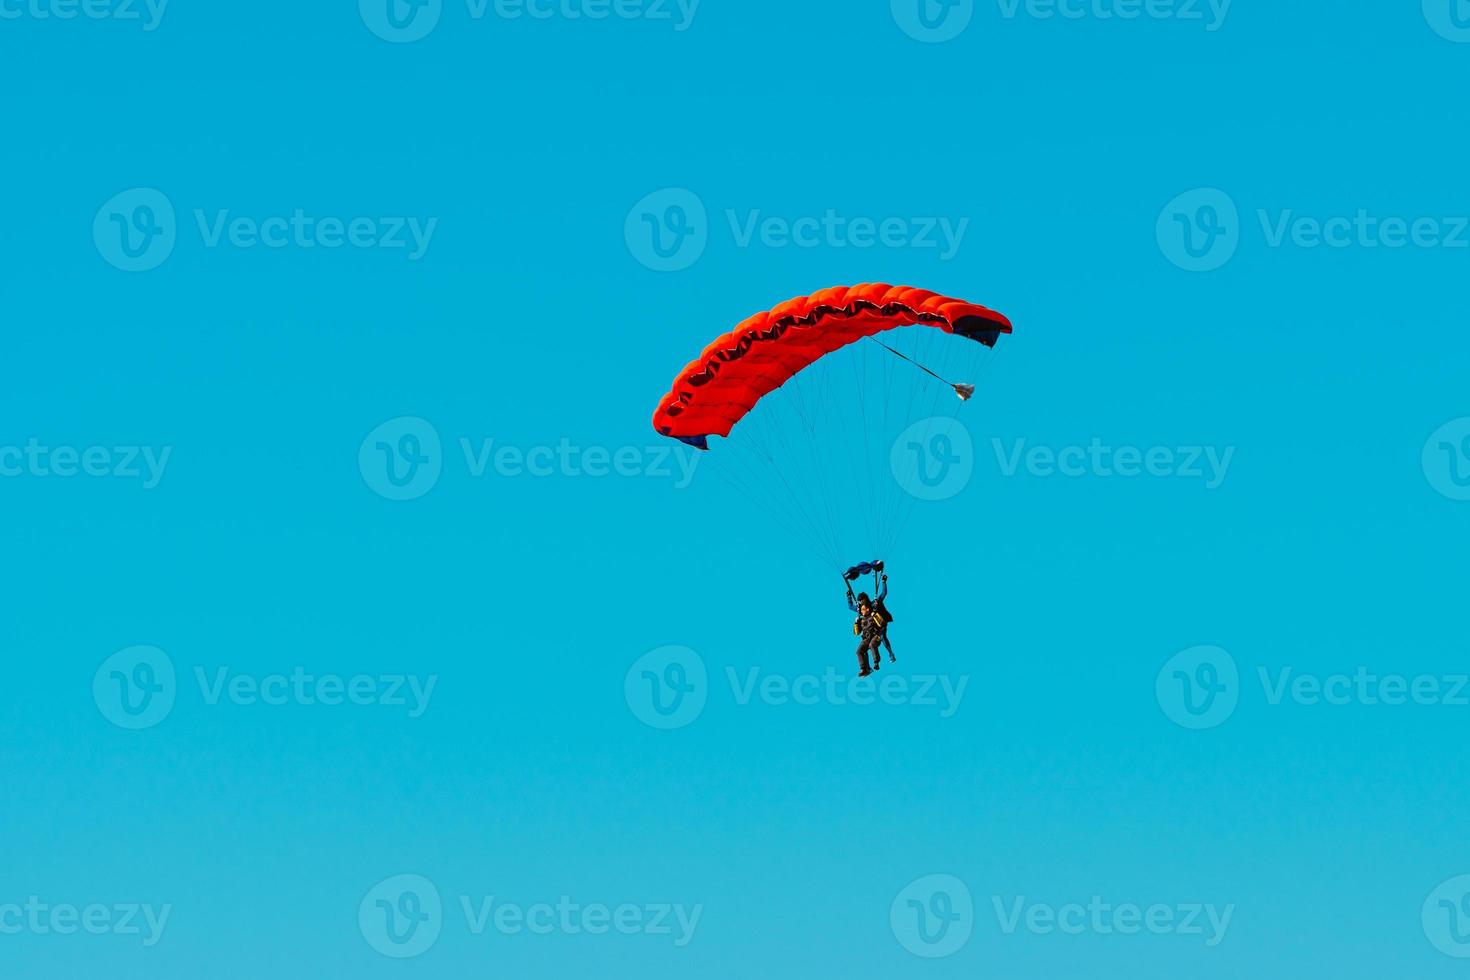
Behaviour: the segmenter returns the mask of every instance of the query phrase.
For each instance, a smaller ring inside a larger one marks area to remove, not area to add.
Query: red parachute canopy
[[[1009,319],[993,310],[922,289],[881,284],[866,284],[850,287],[831,287],[807,297],[799,297],[751,317],[714,341],[677,376],[670,392],[663,397],[652,419],[657,432],[706,450],[709,435],[725,436],[765,396],[821,357],[868,336],[899,327],[925,324],[993,348],[1000,334],[1013,332]]]

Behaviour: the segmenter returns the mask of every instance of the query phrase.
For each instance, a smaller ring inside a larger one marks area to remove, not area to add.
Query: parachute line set
[[[975,372],[983,369],[1000,336],[1013,332],[1010,320],[992,309],[920,288],[875,283],[825,289],[755,314],[714,340],[680,372],[652,416],[657,433],[707,451],[712,437],[720,437],[716,469],[744,497],[763,506],[772,521],[808,545],[839,572],[851,565],[850,548],[861,546],[868,554],[888,555],[920,494],[912,493],[928,465],[923,455],[934,438],[945,438],[955,413],[974,393]]]

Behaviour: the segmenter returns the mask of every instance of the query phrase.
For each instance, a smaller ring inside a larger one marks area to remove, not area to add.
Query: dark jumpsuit
[[[850,610],[859,613],[854,626],[860,637],[857,654],[861,674],[881,669],[881,659],[880,644],[885,641],[885,622],[877,613],[876,603],[881,603],[886,597],[888,584],[884,581],[880,583],[878,594],[869,606],[869,614],[865,618],[860,612],[857,599],[849,592],[847,599]],[[872,653],[872,665],[870,669],[868,655],[870,649]]]

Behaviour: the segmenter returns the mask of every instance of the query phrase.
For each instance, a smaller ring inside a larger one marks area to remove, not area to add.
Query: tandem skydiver
[[[857,654],[860,669],[859,676],[867,676],[874,671],[881,669],[881,654],[880,645],[887,645],[886,631],[889,620],[883,602],[887,594],[887,575],[882,573],[877,598],[871,600],[865,591],[854,596],[850,584],[847,588],[848,608],[858,614],[852,629],[860,639]],[[895,661],[889,644],[890,661]],[[871,650],[871,668],[868,654]]]

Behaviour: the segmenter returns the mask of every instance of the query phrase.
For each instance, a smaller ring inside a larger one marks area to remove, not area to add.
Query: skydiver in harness
[[[882,634],[882,622],[881,615],[877,613],[866,593],[859,594],[855,600],[849,591],[848,599],[850,609],[855,610],[858,614],[853,626],[854,633],[859,636],[860,641],[856,652],[860,667],[859,676],[864,677],[881,668],[881,652],[879,648]],[[872,663],[869,667],[868,650],[872,651]]]
[[[868,676],[872,671],[881,669],[881,657],[880,644],[887,647],[891,662],[897,662],[887,638],[887,628],[891,619],[884,603],[887,593],[887,578],[879,562],[857,566],[864,571],[850,570],[846,577],[848,608],[858,614],[853,626],[854,632],[860,639],[857,653],[860,667],[859,676]],[[873,571],[879,582],[876,599],[870,599],[866,592],[854,596],[849,581],[869,570]],[[871,668],[867,654],[871,649]]]

